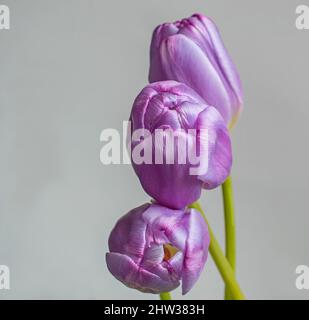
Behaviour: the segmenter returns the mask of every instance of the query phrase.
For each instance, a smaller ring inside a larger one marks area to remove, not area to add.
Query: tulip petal
[[[172,269],[173,269],[175,273],[181,274],[182,270],[184,257],[182,252],[180,251],[179,250],[168,262],[168,263]]]
[[[145,248],[143,257],[141,262],[140,265],[148,269],[154,265],[156,265],[162,262],[163,261],[164,253],[163,246],[161,245],[153,244],[146,248]]]
[[[162,76],[164,79],[164,71],[161,64],[161,59],[159,55],[159,50],[161,42],[163,39],[173,34],[177,33],[178,29],[177,27],[172,24],[167,23],[165,24],[159,25],[154,31],[152,37],[150,51],[150,58],[153,63],[150,65],[149,78],[149,82],[154,82],[158,81],[162,79]]]
[[[197,125],[200,129],[204,128],[207,129],[208,139],[208,168],[206,173],[199,176],[199,178],[203,183],[203,188],[208,189],[212,189],[223,183],[230,174],[232,163],[232,157],[231,142],[228,130],[223,119],[215,108],[210,107],[201,112],[197,121]],[[200,143],[201,147],[205,144]],[[200,137],[201,140],[204,137]]]
[[[152,240],[157,244],[161,244],[161,245],[169,243],[173,246],[183,251],[185,247],[185,242],[186,236],[185,231],[181,232],[181,221],[183,217],[183,210],[174,210],[160,205],[152,204],[143,214],[143,218],[148,227],[148,237],[152,234]]]
[[[133,260],[129,257],[125,255],[117,253],[106,253],[106,260],[109,271],[120,281],[130,288],[138,289],[140,291],[147,293],[153,293],[157,294],[163,292],[170,291],[174,289],[179,286],[179,281],[175,281],[172,279],[164,280],[155,274],[151,273],[135,264]]]
[[[227,122],[228,122],[231,115],[230,104],[230,100],[222,79],[209,59],[204,53],[200,47],[191,40],[182,34],[178,34],[169,37],[162,42],[161,49],[162,64],[165,70],[167,78],[165,79],[175,80],[182,82],[195,89],[205,100],[208,104],[216,107]]]
[[[208,228],[204,220],[201,215],[198,211],[194,209],[190,209],[186,215],[186,218],[184,222],[186,226],[188,235],[186,243],[186,248],[183,267],[182,274],[182,294],[185,294],[191,289],[198,279],[202,271],[207,259],[210,240],[208,232]]]
[[[141,218],[142,213],[151,205],[147,204],[143,205],[134,209],[125,215],[118,221],[111,234],[109,238],[109,249],[111,252],[115,252],[127,254],[130,254],[135,262],[140,262],[142,256],[144,252],[145,240],[144,235],[147,227]]]
[[[225,76],[236,97],[235,106],[241,107],[243,103],[243,94],[241,81],[235,65],[232,60],[225,47],[221,36],[219,31],[217,27],[211,18],[204,16],[200,14],[196,14],[192,17],[198,19],[201,23],[203,30],[201,30],[202,34],[206,34],[210,37],[210,42],[219,66],[223,70],[222,75]]]

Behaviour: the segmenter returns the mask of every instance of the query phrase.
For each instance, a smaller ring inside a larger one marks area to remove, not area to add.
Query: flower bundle
[[[229,130],[236,120],[242,108],[243,95],[239,75],[223,43],[217,27],[211,19],[200,14],[195,14],[189,18],[173,23],[164,23],[154,30],[151,42],[150,55],[149,83],[138,95],[134,101],[130,116],[130,146],[134,150],[131,154],[133,168],[144,190],[153,200],[130,211],[118,220],[109,237],[109,251],[106,255],[106,260],[109,271],[119,280],[127,286],[144,292],[160,294],[162,299],[170,299],[168,292],[177,288],[181,284],[184,295],[195,285],[203,269],[210,251],[226,284],[226,299],[243,299],[244,296],[234,276],[235,262],[235,233],[230,172],[232,164],[232,151]],[[198,202],[203,190],[216,188],[222,184],[226,224],[226,257],[223,253]]]

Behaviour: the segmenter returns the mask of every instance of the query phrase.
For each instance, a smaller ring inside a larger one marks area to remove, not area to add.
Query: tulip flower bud
[[[174,210],[155,204],[145,204],[132,210],[120,219],[112,231],[109,238],[109,248],[110,252],[106,254],[106,260],[109,271],[120,281],[130,288],[134,288],[143,292],[158,293],[170,291],[177,288],[182,280],[182,294],[187,293],[193,286],[199,277],[207,259],[210,240],[207,225],[199,212],[194,209]]]
[[[230,173],[232,161],[231,143],[227,127],[223,119],[215,108],[205,104],[204,100],[191,89],[184,84],[173,81],[163,81],[150,84],[143,89],[134,102],[130,117],[132,134],[132,165],[145,191],[159,203],[174,209],[181,209],[197,200],[200,196],[202,188],[211,189],[223,183]],[[142,154],[142,159],[138,158]]]
[[[211,19],[200,14],[195,14],[189,18],[173,23],[166,23],[159,26],[155,29],[153,33],[150,51],[150,60],[149,81],[153,82],[165,80],[175,80],[186,84],[193,89],[210,105],[216,107],[228,125],[232,126],[241,110],[243,101],[243,94],[240,79],[235,66],[232,61],[223,43],[217,27]]]

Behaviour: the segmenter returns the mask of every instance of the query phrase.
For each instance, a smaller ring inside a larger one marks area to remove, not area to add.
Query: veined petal
[[[223,74],[226,78],[235,95],[237,102],[235,100],[235,106],[241,107],[243,103],[243,93],[241,81],[236,67],[226,49],[223,41],[219,31],[217,27],[211,18],[204,16],[200,14],[195,14],[193,17],[197,18],[202,24],[210,39],[210,42],[214,51],[214,54],[222,71]]]
[[[178,274],[181,274],[183,266],[183,262],[184,258],[183,253],[180,251],[179,250],[168,262],[168,263],[173,270]]]
[[[148,269],[155,265],[159,264],[163,261],[164,255],[163,245],[154,244],[154,243],[147,247],[145,248],[144,253],[142,260],[140,264],[141,267],[144,267]]]
[[[159,277],[159,276],[144,269],[135,264],[133,260],[129,257],[125,255],[117,253],[106,253],[106,260],[109,271],[120,281],[130,288],[138,289],[140,291],[147,293],[153,293],[157,294],[163,292],[170,291],[174,289],[179,285],[179,281],[175,281],[174,279],[169,279],[165,280]]]
[[[152,62],[150,67],[149,76],[149,82],[155,82],[160,80],[165,77],[164,76],[164,70],[161,63],[161,58],[159,54],[159,50],[162,40],[171,35],[177,33],[178,29],[177,27],[172,24],[168,23],[165,24],[159,25],[154,31],[152,37],[150,51],[150,58]]]
[[[222,79],[209,59],[204,53],[201,48],[190,39],[182,34],[178,34],[169,37],[162,42],[161,49],[162,62],[166,75],[166,79],[173,79],[186,84],[190,87],[195,89],[204,99],[208,104],[216,107],[227,122],[231,116],[230,100]]]
[[[109,238],[109,250],[112,252],[122,253],[131,255],[132,259],[139,263],[143,255],[146,241],[145,236],[147,226],[142,219],[142,213],[151,205],[145,204],[132,210],[121,218],[116,224]]]
[[[231,142],[228,130],[223,119],[215,108],[209,107],[199,114],[197,125],[201,129],[203,128],[207,129],[208,151],[208,169],[206,173],[199,176],[199,178],[203,183],[203,187],[206,189],[212,189],[223,183],[226,179],[229,176],[232,164],[232,157]],[[203,142],[200,142],[201,147],[203,147]]]
[[[207,259],[208,253],[208,249],[210,241],[208,230],[206,223],[201,215],[196,209],[190,209],[186,215],[184,222],[186,226],[187,232],[186,249],[184,255],[184,261],[182,273],[182,293],[185,294],[190,290],[198,279],[202,271]]]

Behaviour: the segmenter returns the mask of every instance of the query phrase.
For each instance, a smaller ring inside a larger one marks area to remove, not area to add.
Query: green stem
[[[235,227],[234,208],[232,180],[230,175],[222,185],[222,191],[224,208],[225,226],[225,245],[226,257],[229,262],[231,267],[235,274],[236,266],[236,234]],[[231,294],[227,285],[225,288],[225,300],[231,300]]]
[[[163,300],[172,300],[171,295],[169,292],[162,292],[164,293],[160,293],[160,299]]]
[[[233,270],[230,265],[225,256],[217,240],[216,239],[204,213],[199,203],[196,202],[189,206],[196,209],[201,213],[207,224],[210,236],[210,243],[209,250],[220,273],[227,287],[228,286],[233,299],[238,300],[244,300],[245,297],[236,279],[235,278]]]

